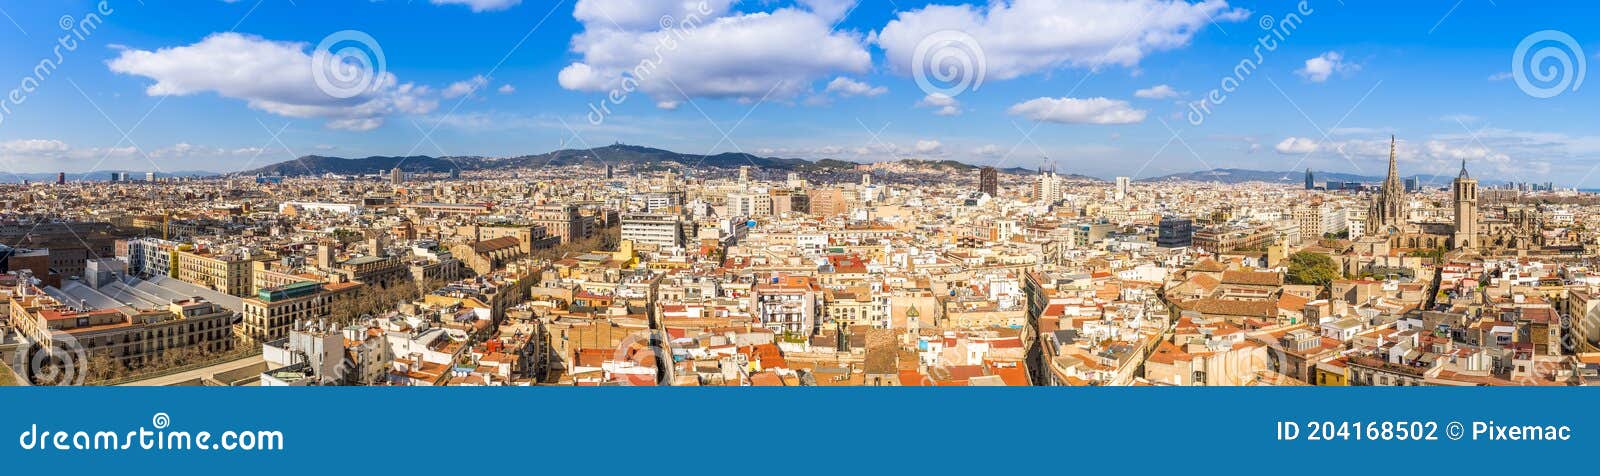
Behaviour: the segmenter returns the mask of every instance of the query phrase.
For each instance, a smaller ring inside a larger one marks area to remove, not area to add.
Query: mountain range
[[[283,176],[384,174],[397,166],[409,173],[448,173],[453,170],[469,171],[511,169],[520,167],[569,166],[604,167],[608,165],[648,170],[677,166],[735,169],[744,165],[766,170],[825,173],[846,173],[863,163],[829,158],[815,160],[769,157],[733,152],[708,155],[687,154],[637,145],[614,144],[590,149],[562,149],[541,154],[499,158],[475,156],[375,156],[352,158],[311,155],[232,174],[198,171],[180,171],[157,174],[162,177],[231,175],[236,176],[279,175]],[[1252,182],[1291,184],[1303,183],[1304,171],[1270,171],[1229,168],[1219,168],[1142,179],[1138,182],[1190,181],[1234,184]],[[901,159],[897,164],[928,172],[970,173],[981,166],[950,160]],[[1330,181],[1345,182],[1380,183],[1383,177],[1335,172],[1315,172],[1314,181],[1320,185]],[[23,180],[46,182],[56,180],[53,172],[0,176],[0,182],[16,182]],[[97,171],[89,174],[67,173],[68,180],[108,180],[115,171]],[[1454,177],[1419,175],[1410,176],[1425,184],[1445,185]],[[1036,173],[1033,169],[1013,167],[999,170],[1004,174],[1025,175]],[[1100,178],[1074,174],[1060,174],[1068,179],[1104,181]],[[136,181],[144,178],[144,172],[127,171]],[[1503,181],[1481,180],[1484,185],[1503,185]]]
[[[1288,184],[1303,184],[1305,177],[1305,171],[1287,171],[1283,172],[1225,168],[1181,173],[1139,180],[1141,182],[1186,181],[1234,184],[1252,182],[1262,182]],[[1318,186],[1330,181],[1339,182],[1354,182],[1374,184],[1381,183],[1385,177],[1335,172],[1321,172],[1313,171],[1313,180]],[[1428,175],[1418,174],[1407,177],[1403,176],[1402,180],[1415,179],[1423,185],[1446,186],[1455,178],[1454,173],[1437,175]],[[1504,181],[1479,179],[1482,185],[1497,185],[1505,183]]]
[[[408,157],[376,156],[361,158],[345,158],[321,156],[307,156],[237,173],[244,176],[265,175],[297,176],[331,174],[349,175],[382,174],[398,166],[408,173],[445,173],[457,169],[465,171],[507,169],[519,167],[575,166],[603,167],[607,165],[640,168],[663,167],[673,163],[681,166],[732,169],[749,165],[758,169],[801,172],[845,172],[863,164],[857,162],[827,158],[815,160],[767,157],[744,153],[724,153],[709,155],[687,154],[642,146],[615,144],[591,149],[563,149],[541,154],[505,158],[412,156]],[[906,159],[898,162],[914,168],[935,171],[968,172],[980,167],[953,160],[928,160]],[[1029,169],[1015,167],[1000,170],[1005,173],[1018,174],[1032,173]],[[1087,179],[1092,177],[1070,176]]]

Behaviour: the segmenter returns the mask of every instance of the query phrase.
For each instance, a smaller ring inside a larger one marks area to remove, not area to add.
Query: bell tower
[[[1455,228],[1453,240],[1455,249],[1472,249],[1477,247],[1479,219],[1478,214],[1477,180],[1469,175],[1463,159],[1459,176],[1453,181],[1454,221]]]

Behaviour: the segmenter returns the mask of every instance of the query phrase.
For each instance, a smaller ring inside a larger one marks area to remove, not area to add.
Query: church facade
[[[1452,183],[1451,215],[1449,220],[1413,218],[1411,204],[1398,171],[1396,142],[1392,136],[1387,178],[1371,202],[1364,232],[1369,239],[1387,241],[1388,248],[1403,251],[1459,251],[1486,253],[1525,251],[1543,245],[1540,241],[1543,224],[1537,208],[1507,204],[1498,208],[1500,218],[1489,219],[1482,216],[1479,198],[1478,181],[1469,174],[1464,160],[1459,173]]]

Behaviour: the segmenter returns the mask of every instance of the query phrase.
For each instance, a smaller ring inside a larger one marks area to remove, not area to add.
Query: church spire
[[[1386,195],[1392,193],[1397,193],[1402,189],[1400,176],[1398,171],[1397,158],[1397,148],[1395,136],[1391,135],[1391,147],[1388,166],[1388,173],[1384,183],[1383,190]]]
[[[1404,224],[1405,218],[1405,191],[1398,171],[1397,156],[1397,139],[1391,134],[1391,146],[1388,173],[1377,196],[1375,196],[1368,216],[1367,227],[1368,234],[1375,235],[1385,232],[1392,232],[1395,228]]]
[[[1392,180],[1398,177],[1396,143],[1395,135],[1391,135],[1391,147],[1389,159],[1388,179]]]
[[[1467,170],[1465,159],[1462,159],[1460,172],[1458,178],[1471,178]]]

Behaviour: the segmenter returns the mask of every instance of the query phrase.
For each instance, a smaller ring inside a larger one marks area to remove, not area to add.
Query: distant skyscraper
[[[998,176],[997,171],[994,167],[988,166],[980,168],[980,176],[979,191],[993,197],[998,197]]]
[[[1314,175],[1311,169],[1309,168],[1305,171],[1304,188],[1306,190],[1312,190],[1315,188]]]
[[[57,180],[57,184],[60,185],[64,185],[66,181],[66,177],[64,172],[59,172],[58,175]]]
[[[146,172],[145,177],[145,182],[156,182],[156,172]]]
[[[1420,191],[1420,184],[1418,178],[1412,177],[1404,180],[1405,190],[1409,193],[1414,193]]]
[[[390,170],[390,179],[392,184],[397,185],[402,184],[404,180],[404,173],[398,166]]]
[[[614,170],[612,165],[607,164],[605,170],[605,177],[609,180],[614,178]]]
[[[748,183],[750,176],[750,166],[740,166],[738,179],[740,184]]]
[[[1119,201],[1123,200],[1127,198],[1131,181],[1130,177],[1122,177],[1118,176],[1116,180],[1115,199]]]
[[[458,169],[452,169],[450,173],[450,178],[454,180],[455,179],[459,179],[461,171],[457,168]]]

